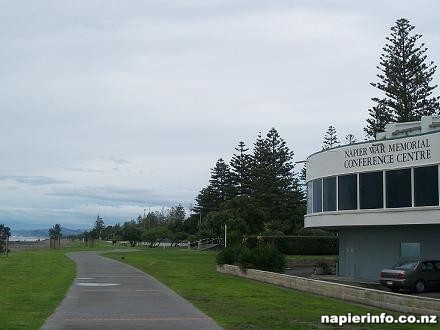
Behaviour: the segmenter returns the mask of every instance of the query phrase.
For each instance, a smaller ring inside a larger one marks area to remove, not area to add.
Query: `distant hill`
[[[44,238],[48,238],[48,234],[49,228],[47,229],[23,230],[16,230],[12,231],[12,235],[18,236],[33,237]],[[81,234],[85,231],[79,229],[77,230],[65,228],[62,227],[62,235],[65,236],[76,235]]]

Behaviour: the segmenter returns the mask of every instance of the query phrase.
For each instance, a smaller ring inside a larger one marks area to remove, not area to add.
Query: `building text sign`
[[[344,167],[347,169],[359,168],[372,166],[403,163],[408,163],[416,161],[427,160],[431,159],[431,143],[429,138],[424,137],[419,139],[410,141],[382,142],[379,141],[368,146],[354,146],[345,150],[344,151]]]

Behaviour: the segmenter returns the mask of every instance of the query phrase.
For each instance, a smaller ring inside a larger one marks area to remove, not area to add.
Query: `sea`
[[[40,241],[48,239],[47,237],[37,237],[29,236],[12,235],[9,239],[10,242],[33,242]]]

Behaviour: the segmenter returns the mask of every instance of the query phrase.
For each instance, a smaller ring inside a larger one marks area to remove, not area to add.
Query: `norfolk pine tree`
[[[236,194],[235,188],[233,182],[230,166],[226,164],[221,157],[216,163],[215,167],[211,169],[211,174],[210,185],[212,188],[215,196],[218,200],[219,204],[234,197]]]
[[[437,85],[430,85],[436,69],[434,62],[428,62],[426,53],[427,49],[424,43],[418,44],[421,35],[412,33],[415,27],[405,18],[400,18],[391,29],[391,35],[385,39],[389,41],[384,47],[380,59],[378,78],[379,82],[370,84],[384,93],[385,97],[372,99],[375,104],[369,111],[370,117],[364,130],[369,137],[374,137],[377,132],[383,131],[385,125],[391,121],[404,122],[419,120],[423,116],[438,114],[440,109],[439,98],[431,95]]]
[[[99,239],[102,239],[102,231],[104,230],[105,226],[105,224],[102,218],[103,217],[100,217],[99,213],[98,213],[94,226],[94,230],[98,236]]]
[[[205,216],[210,212],[216,210],[219,208],[218,199],[212,187],[213,186],[208,185],[207,187],[203,188],[195,199],[196,200],[196,204],[193,209],[194,212],[199,213],[200,217],[204,217]]]
[[[345,140],[345,144],[349,144],[348,145],[356,143],[357,141],[356,137],[352,134],[351,133],[347,135],[346,134]]]
[[[259,135],[254,145],[254,150],[252,174],[252,194],[255,198],[260,208],[265,211],[268,220],[265,225],[267,231],[282,231],[286,233],[293,233],[302,221],[302,193],[299,188],[298,181],[294,173],[293,152],[289,150],[285,142],[280,136],[276,129],[272,128],[268,133],[265,138]]]
[[[244,143],[240,142],[231,161],[232,172],[221,158],[212,170],[210,183],[206,188],[202,189],[196,198],[197,205],[192,210],[202,213],[203,221],[202,231],[219,231],[219,224],[227,223],[231,231],[241,235],[247,232],[253,234],[268,232],[283,232],[287,234],[294,234],[302,225],[305,212],[304,194],[300,188],[298,180],[294,172],[293,155],[274,127],[265,137],[259,134],[257,140],[254,144],[253,155],[246,154],[247,150]],[[231,173],[233,180],[228,180]]]
[[[329,126],[327,131],[324,136],[324,139],[322,148],[323,150],[330,149],[339,145],[340,142],[339,141],[337,137],[336,129],[332,126]]]
[[[218,210],[223,202],[232,198],[235,197],[236,193],[230,168],[228,164],[227,165],[221,157],[216,163],[216,165],[211,170],[211,176],[208,187],[202,189],[196,198],[196,205],[192,210],[198,213],[201,213],[201,217],[205,217],[209,212]]]
[[[238,152],[238,154],[234,154],[230,162],[231,172],[234,185],[236,189],[238,195],[249,195],[250,191],[251,168],[252,164],[252,156],[246,153],[249,149],[245,145],[244,141],[240,141],[237,148],[234,149]]]
[[[367,126],[363,129],[367,136],[374,138],[377,132],[384,132],[386,124],[394,121],[393,112],[386,105],[387,99],[382,99],[374,98],[372,99],[376,104],[369,111],[370,116],[367,120]]]

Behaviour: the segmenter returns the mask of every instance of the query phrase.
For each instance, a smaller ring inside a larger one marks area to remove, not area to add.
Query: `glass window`
[[[414,168],[414,206],[426,206],[439,205],[438,175],[438,166],[428,166],[426,167]]]
[[[419,258],[420,256],[420,243],[418,242],[401,242],[400,253],[402,258]]]
[[[386,203],[388,208],[408,207],[412,206],[411,185],[411,169],[402,169],[400,170],[391,170],[386,172]]]
[[[323,181],[323,211],[336,211],[336,177],[332,177],[328,178],[324,178]]]
[[[316,179],[314,180],[313,181],[313,211],[314,213],[318,212],[322,212],[322,179]]]
[[[423,262],[421,267],[422,271],[430,272],[434,272],[434,265],[430,262]]]
[[[372,209],[383,208],[383,171],[375,172],[363,173],[359,174],[360,208],[363,209]]]
[[[357,209],[357,175],[356,174],[352,175],[346,175],[338,177],[338,210],[352,210]]]
[[[402,261],[398,263],[392,268],[394,269],[411,270],[415,269],[418,264],[418,261]]]
[[[307,213],[309,214],[313,213],[313,181],[309,181],[308,183],[307,181]]]

